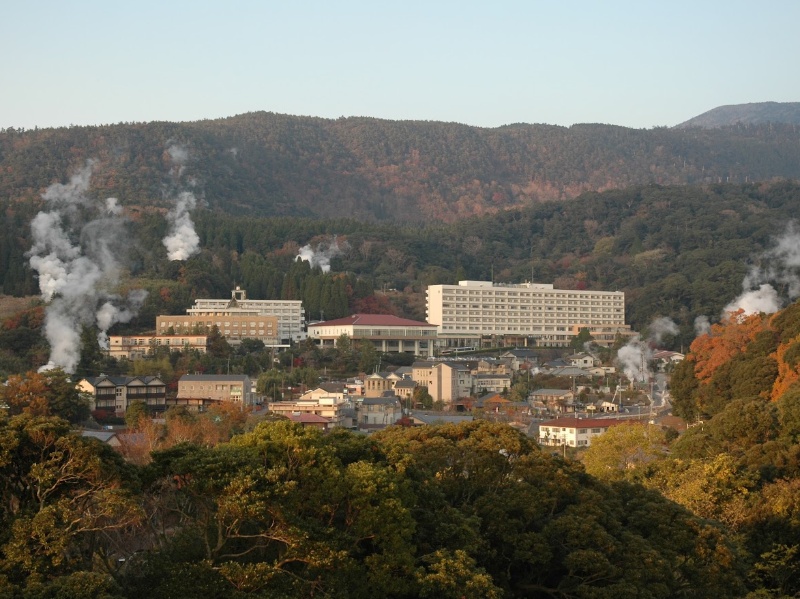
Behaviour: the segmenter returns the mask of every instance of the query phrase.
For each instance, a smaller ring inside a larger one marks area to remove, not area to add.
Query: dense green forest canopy
[[[333,120],[258,112],[222,119],[183,123],[162,122],[33,130],[0,130],[0,198],[12,204],[37,202],[42,191],[93,159],[97,168],[92,184],[97,195],[113,196],[130,209],[166,208],[172,163],[169,148],[177,144],[187,152],[186,169],[209,208],[232,214],[270,216],[349,217],[360,220],[385,220],[399,222],[449,221],[546,201],[576,197],[579,193],[650,184],[675,185],[765,181],[775,178],[800,178],[800,133],[793,124],[735,125],[717,130],[697,128],[639,130],[607,125],[583,124],[570,127],[519,124],[487,129],[451,123],[348,118]]]
[[[105,444],[71,433],[65,420],[25,413],[8,417],[0,413],[0,495],[0,592],[9,597],[144,597],[177,599],[201,596],[221,598],[268,597],[407,597],[474,598],[529,597],[584,598],[638,596],[666,599],[682,595],[713,599],[741,596],[746,590],[745,559],[731,534],[642,486],[601,481],[586,475],[580,465],[548,454],[510,426],[483,421],[406,430],[397,427],[367,438],[341,429],[326,436],[288,421],[266,421],[213,447],[187,442],[151,454],[142,466],[125,462]]]

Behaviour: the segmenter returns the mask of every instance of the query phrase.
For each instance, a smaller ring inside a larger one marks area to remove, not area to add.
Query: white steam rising
[[[646,382],[652,374],[649,368],[649,364],[653,356],[652,346],[661,344],[665,336],[678,334],[680,328],[670,319],[663,316],[653,321],[648,328],[648,337],[644,339],[638,335],[634,336],[627,344],[618,351],[617,362],[620,368],[631,382]]]
[[[784,233],[775,240],[775,245],[761,256],[761,265],[752,267],[743,280],[743,293],[723,308],[725,313],[742,310],[745,315],[762,312],[773,313],[781,309],[785,302],[793,300],[800,296],[800,277],[797,272],[800,267],[800,234],[795,223],[790,223]],[[782,298],[780,292],[771,284],[775,284],[784,291],[786,297]]]
[[[96,325],[100,331],[98,342],[107,342],[106,332],[114,323],[127,322],[136,315],[146,296],[146,291],[135,290],[125,299],[113,293],[119,279],[119,264],[116,257],[124,250],[125,239],[124,220],[115,198],[109,198],[103,202],[96,202],[88,197],[92,162],[73,176],[67,184],[54,184],[42,195],[50,210],[39,212],[31,223],[33,245],[27,254],[31,267],[38,273],[41,296],[47,304],[44,331],[51,348],[49,361],[40,371],[59,367],[70,373],[74,372],[80,359],[82,327]]]
[[[200,243],[199,237],[196,232],[189,212],[196,207],[196,198],[192,193],[184,191],[179,194],[174,207],[167,213],[167,218],[170,224],[170,229],[168,234],[162,241],[167,250],[168,260],[185,260],[198,252]]]
[[[313,269],[315,267],[320,267],[324,273],[330,272],[330,263],[331,259],[343,252],[347,245],[345,241],[341,246],[335,237],[329,242],[321,242],[317,244],[315,249],[311,244],[301,247],[295,260],[301,260],[308,261]]]
[[[197,205],[197,199],[191,191],[182,191],[177,196],[173,207],[166,216],[170,226],[168,233],[162,241],[167,251],[169,261],[184,261],[199,252],[200,240],[195,230],[190,213]],[[167,153],[172,163],[170,172],[175,182],[179,184],[190,156],[187,148],[176,144],[171,144],[167,149]]]
[[[698,315],[694,321],[694,325],[695,335],[699,336],[710,333],[711,329],[711,325],[709,320],[707,316],[703,315]]]

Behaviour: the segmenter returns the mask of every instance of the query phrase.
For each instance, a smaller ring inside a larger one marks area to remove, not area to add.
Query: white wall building
[[[606,432],[610,427],[628,423],[626,420],[601,418],[562,418],[543,422],[539,426],[539,445],[552,446],[587,447],[591,445],[592,439]]]
[[[290,339],[297,341],[305,340],[305,313],[300,300],[254,300],[246,298],[246,291],[237,286],[232,292],[231,299],[196,299],[193,307],[187,309],[187,315],[194,316],[212,316],[229,314],[234,315],[238,314],[243,315],[273,316],[277,318],[278,336],[280,341],[284,342]]]
[[[407,353],[415,356],[426,357],[432,356],[437,334],[437,327],[428,323],[401,318],[392,315],[370,314],[356,314],[344,318],[312,324],[308,328],[308,336],[322,347],[334,347],[340,335],[347,335],[352,342],[370,341],[378,351],[385,353]]]
[[[440,341],[450,345],[475,344],[483,336],[523,336],[535,339],[544,345],[565,346],[584,328],[588,329],[598,344],[608,346],[612,344],[617,333],[631,335],[629,326],[625,324],[624,291],[555,290],[552,284],[525,283],[521,284],[496,284],[489,281],[460,281],[458,285],[430,285],[427,290],[427,321],[438,326]]]

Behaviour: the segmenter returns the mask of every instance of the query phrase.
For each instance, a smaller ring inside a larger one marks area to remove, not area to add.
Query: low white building
[[[390,315],[366,314],[356,314],[343,318],[308,325],[308,337],[312,339],[321,347],[333,347],[342,335],[349,337],[352,342],[370,341],[380,353],[405,353],[423,357],[432,357],[437,336],[437,327],[428,323],[401,318]]]
[[[352,402],[342,397],[337,397],[332,395],[326,396],[304,397],[296,400],[269,402],[267,406],[270,411],[276,414],[288,417],[303,415],[312,415],[326,418],[329,424],[327,428],[341,427],[348,428],[352,427]]]
[[[564,446],[581,448],[590,446],[592,439],[603,434],[611,427],[628,423],[626,420],[603,418],[562,418],[546,421],[539,424],[539,444],[546,446]]]

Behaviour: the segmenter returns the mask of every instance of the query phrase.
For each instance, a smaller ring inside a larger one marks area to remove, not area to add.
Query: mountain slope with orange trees
[[[687,358],[674,372],[672,382],[673,403],[676,414],[691,420],[702,417],[708,417],[720,412],[732,401],[758,399],[777,401],[786,393],[800,388],[800,301],[773,315],[731,313],[726,320],[712,326],[709,333],[697,337],[691,345]]]

